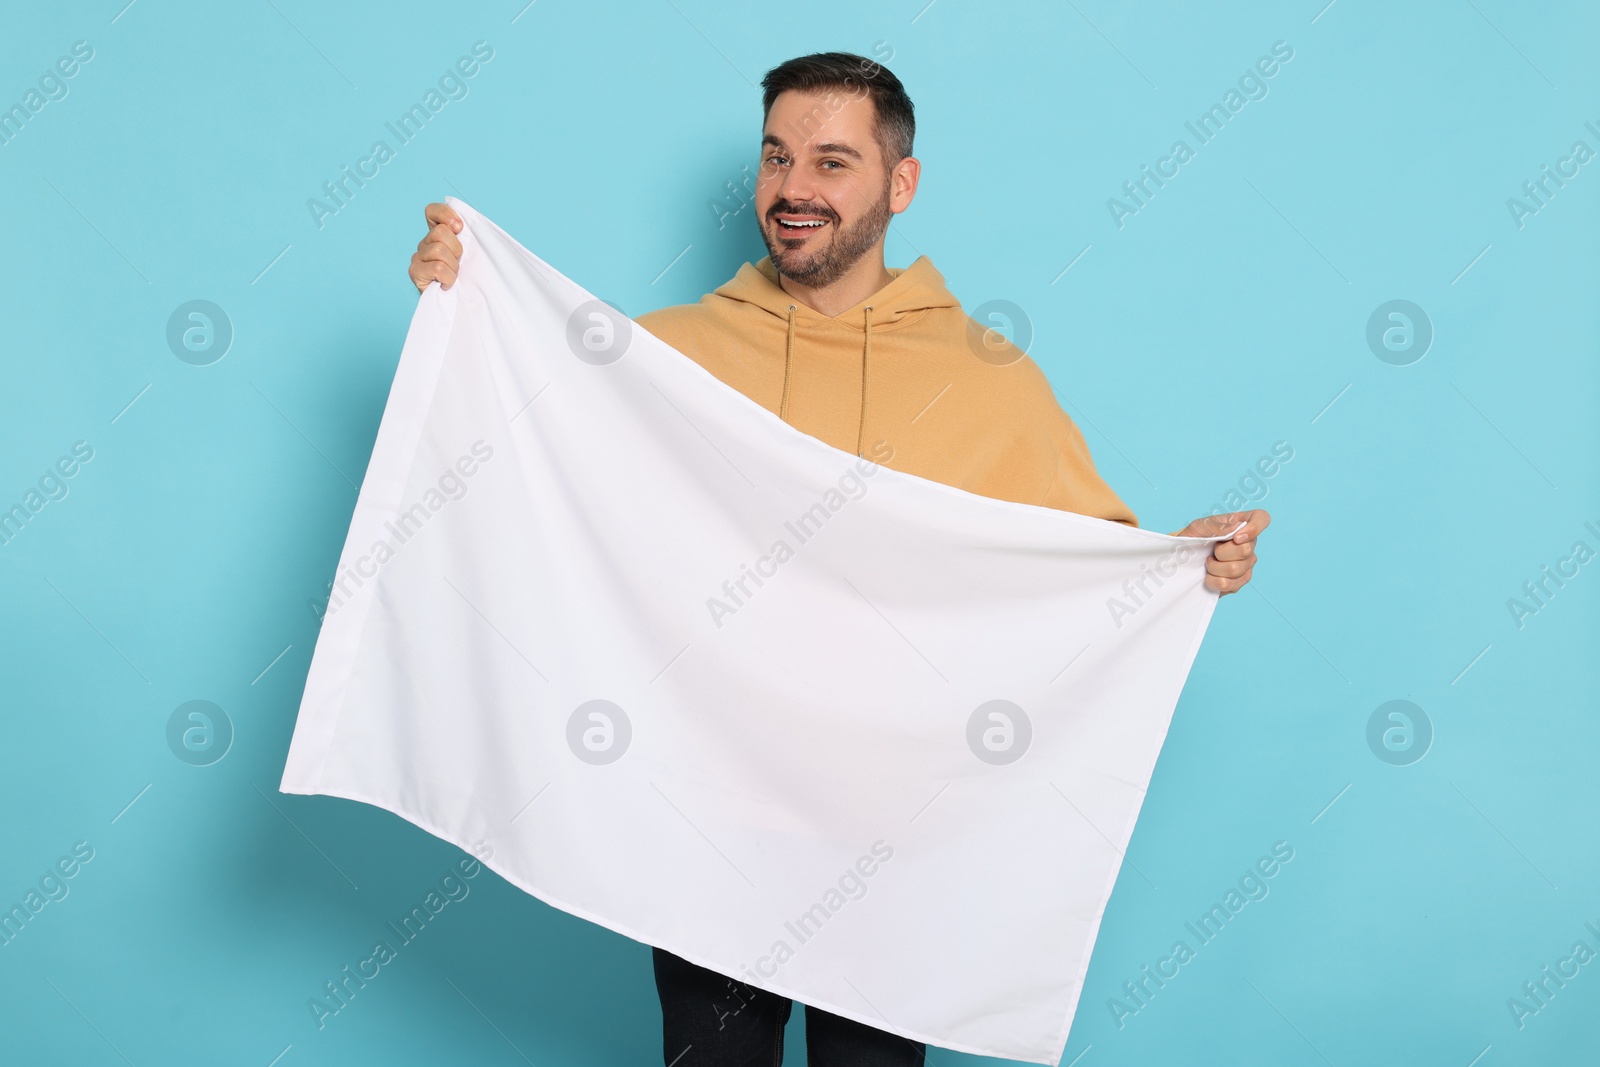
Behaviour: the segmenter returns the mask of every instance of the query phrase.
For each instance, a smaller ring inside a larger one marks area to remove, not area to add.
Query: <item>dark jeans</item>
[[[653,948],[653,964],[664,1020],[664,1063],[670,1067],[776,1067],[782,1063],[784,1027],[791,1014],[792,1001],[691,963],[659,948]],[[925,1045],[809,1006],[805,1008],[808,1067],[919,1067],[924,1063]]]

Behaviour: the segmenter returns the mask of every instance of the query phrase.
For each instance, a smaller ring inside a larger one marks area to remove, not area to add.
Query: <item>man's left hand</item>
[[[1262,509],[1219,514],[1198,518],[1172,536],[1219,536],[1243,522],[1245,526],[1231,539],[1215,543],[1207,565],[1206,587],[1223,595],[1238,591],[1249,581],[1256,561],[1256,539],[1270,524],[1270,514]]]

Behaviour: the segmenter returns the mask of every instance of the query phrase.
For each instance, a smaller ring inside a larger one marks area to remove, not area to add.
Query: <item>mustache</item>
[[[815,216],[830,221],[838,221],[837,214],[826,208],[819,205],[796,204],[786,201],[779,201],[769,210],[768,215],[769,220],[775,219],[778,214],[784,213]]]

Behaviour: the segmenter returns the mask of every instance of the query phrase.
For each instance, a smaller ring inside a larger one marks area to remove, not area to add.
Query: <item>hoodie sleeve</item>
[[[1057,460],[1054,475],[1038,504],[1138,527],[1138,521],[1133,511],[1098,474],[1083,434],[1066,413],[1057,404],[1058,422],[1054,429],[1056,440]]]

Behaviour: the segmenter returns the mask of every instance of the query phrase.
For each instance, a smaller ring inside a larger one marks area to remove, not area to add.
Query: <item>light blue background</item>
[[[647,948],[554,910],[487,873],[320,1031],[306,1004],[463,854],[374,807],[276,792],[318,626],[311,606],[332,574],[416,296],[404,274],[427,201],[459,194],[575,279],[632,313],[696,299],[762,252],[747,209],[720,228],[710,205],[757,155],[760,74],[789,56],[834,48],[884,56],[917,103],[923,188],[890,232],[891,266],[928,254],[967,307],[1006,298],[1027,309],[1033,346],[1107,477],[1148,527],[1170,531],[1209,511],[1278,440],[1294,448],[1258,503],[1274,515],[1252,586],[1223,601],[1185,692],[1103,926],[1063,1064],[1545,1064],[1594,1055],[1600,963],[1590,963],[1519,1030],[1505,1003],[1600,921],[1595,650],[1600,564],[1590,563],[1519,629],[1506,602],[1596,526],[1599,162],[1591,162],[1520,229],[1505,202],[1600,123],[1594,8],[1573,1],[1528,8],[1503,0],[1179,5],[911,2],[785,6],[682,0],[473,4],[101,1],[6,7],[0,39],[0,106],[10,106],[78,39],[95,55],[0,153],[6,322],[0,421],[0,505],[9,506],[80,439],[95,455],[0,553],[5,731],[0,905],[10,906],[81,839],[96,855],[0,954],[0,1061],[35,1064],[659,1064],[659,1018]],[[1227,929],[1119,1029],[1106,1004],[1280,839],[1296,854]],[[305,205],[478,39],[495,58],[320,230]],[[1214,140],[1119,230],[1105,202],[1176,139],[1278,40],[1295,54]],[[167,316],[191,298],[221,304],[236,332],[224,359],[193,367],[167,348]],[[1437,333],[1424,359],[1395,367],[1367,348],[1367,317],[1392,298],[1420,304]],[[1391,698],[1418,703],[1436,731],[1425,759],[1393,767],[1367,747],[1367,717]],[[224,759],[196,768],[168,749],[168,716],[194,698],[221,705],[236,733]],[[932,1064],[978,1062],[934,1048]]]

